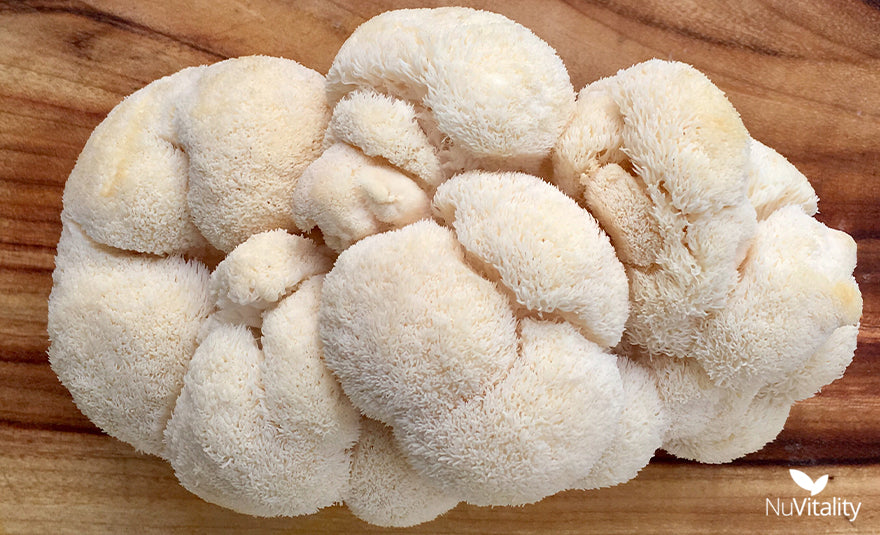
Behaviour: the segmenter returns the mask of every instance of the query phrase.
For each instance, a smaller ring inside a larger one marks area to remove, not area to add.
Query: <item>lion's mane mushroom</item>
[[[351,458],[350,449],[357,439],[360,419],[321,360],[321,346],[318,338],[317,317],[322,280],[320,275],[296,283],[296,290],[263,313],[259,341],[246,325],[222,320],[214,321],[191,357],[181,391],[165,433],[166,454],[182,485],[207,500],[244,513],[265,516],[310,514],[325,506],[340,502],[348,486]]]
[[[671,423],[663,446],[674,454],[707,462],[725,462],[758,449],[778,434],[794,401],[809,396],[841,374],[853,355],[862,300],[852,274],[855,266],[855,244],[851,238],[814,220],[816,197],[806,178],[779,154],[751,138],[728,100],[703,74],[681,63],[652,60],[586,86],[579,94],[575,115],[554,149],[555,182],[590,209],[610,235],[630,278],[632,310],[621,351],[654,368]]]
[[[430,200],[416,184],[398,170],[378,160],[368,157],[349,145],[338,143],[331,146],[305,170],[297,184],[292,197],[294,220],[298,227],[305,229],[319,228],[326,244],[336,251],[342,251],[358,240],[370,235],[402,226],[430,216]]]
[[[308,169],[296,189],[293,206],[301,228],[317,227],[327,236],[329,244],[339,252],[361,238],[429,217],[428,207],[436,187],[456,172],[475,169],[540,171],[574,108],[574,93],[567,71],[555,51],[528,29],[501,15],[467,8],[453,8],[399,10],[384,13],[362,24],[344,43],[327,74],[327,94],[333,110],[325,139],[326,153]]]
[[[202,233],[215,248],[228,252],[255,233],[276,228],[295,231],[291,205],[291,194],[299,177],[307,166],[321,154],[323,136],[330,113],[324,94],[324,79],[320,74],[295,62],[278,58],[256,56],[212,65],[195,83],[192,91],[184,94],[181,107],[185,110],[176,117],[182,150],[189,156],[187,201],[193,221]]]
[[[342,253],[327,276],[322,299],[320,325],[326,360],[354,404],[368,416],[392,426],[395,440],[414,468],[448,494],[471,503],[501,505],[530,503],[567,488],[581,488],[616,483],[617,476],[608,467],[619,452],[612,444],[615,437],[630,437],[627,462],[637,458],[645,464],[658,446],[664,423],[652,383],[636,371],[620,373],[617,358],[607,350],[620,340],[628,308],[627,280],[610,244],[591,216],[558,190],[534,176],[518,173],[471,172],[456,176],[438,189],[433,204],[451,230],[428,220],[364,239]],[[625,410],[632,423],[620,424]],[[623,380],[632,379],[637,386],[624,387]],[[627,465],[626,475],[641,468]]]
[[[158,254],[182,254],[205,246],[206,242],[191,218],[187,202],[187,154],[180,150],[179,134],[174,127],[174,116],[178,113],[177,104],[184,93],[191,91],[195,82],[205,71],[203,66],[183,70],[155,81],[127,97],[109,113],[91,134],[66,182],[63,197],[64,211],[71,221],[76,222],[90,238],[108,246],[133,251]]]
[[[298,174],[317,156],[330,110],[324,101],[323,76],[294,62],[278,58],[246,57],[183,71],[150,84],[121,102],[95,130],[72,172],[64,193],[63,226],[49,306],[50,363],[82,411],[104,430],[144,451],[169,459],[183,485],[207,500],[259,516],[304,514],[341,501],[348,487],[352,448],[359,434],[360,418],[323,364],[317,332],[317,309],[322,276],[333,264],[327,250],[306,238],[292,235],[281,229],[295,229],[288,200]],[[222,254],[207,244],[229,253],[211,273],[200,258],[211,262]]]
[[[212,310],[209,286],[209,271],[197,261],[187,261],[178,256],[159,257],[133,254],[95,242],[64,215],[62,235],[59,242],[48,313],[49,357],[52,368],[71,393],[80,410],[107,433],[131,444],[140,451],[157,455],[164,455],[163,433],[183,381],[189,359],[195,349],[200,325]]]
[[[326,77],[290,60],[252,56],[184,70],[149,84],[121,102],[93,132],[67,182],[48,319],[50,363],[82,412],[110,434],[169,461],[183,486],[207,500],[250,515],[304,515],[344,500],[355,515],[379,526],[408,526],[427,521],[460,503],[503,505],[529,503],[559,491],[612,486],[634,477],[659,447],[687,458],[720,463],[760,448],[781,430],[791,406],[841,375],[854,354],[862,303],[854,278],[855,246],[851,238],[816,221],[817,198],[807,179],[776,151],[751,138],[728,99],[703,75],[685,64],[652,60],[588,85],[575,97],[565,67],[553,49],[527,29],[501,15],[464,8],[398,10],[363,23],[340,49]]]
[[[344,500],[346,505],[358,518],[375,525],[394,527],[406,527],[429,521],[457,505],[459,499],[440,490],[411,466],[404,456],[393,437],[391,429],[376,420],[364,418],[362,422],[361,434],[353,453],[350,486]]]
[[[346,41],[337,54],[327,76],[328,97],[332,105],[353,91],[373,91],[406,101],[417,108],[416,118],[428,134],[444,139],[439,155],[441,165],[452,171],[477,168],[518,167],[533,169],[546,157],[569,118],[574,100],[574,93],[564,64],[553,49],[528,29],[499,14],[460,7],[388,11],[362,24]],[[338,113],[335,118],[338,123],[348,114],[368,113],[372,106],[357,106],[364,98],[353,96],[346,113]],[[333,127],[345,141],[356,141],[355,137],[344,134],[345,128]],[[393,130],[383,132],[402,138]],[[379,150],[377,155],[384,157],[386,150]]]

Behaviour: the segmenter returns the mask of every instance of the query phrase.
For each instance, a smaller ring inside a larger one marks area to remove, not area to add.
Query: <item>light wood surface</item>
[[[589,492],[567,492],[522,508],[480,508],[462,505],[435,521],[410,530],[414,533],[880,533],[880,7],[876,1],[766,2],[611,1],[475,2],[469,5],[498,11],[528,26],[558,50],[576,87],[650,57],[683,60],[702,70],[728,94],[753,136],[782,152],[810,178],[821,199],[819,220],[854,235],[860,248],[856,275],[866,302],[856,356],[845,377],[794,408],[783,434],[761,451],[727,466],[709,466],[679,461],[661,452],[637,479],[619,487]],[[169,465],[102,434],[77,410],[47,364],[45,323],[64,182],[91,130],[126,95],[157,78],[188,66],[254,53],[289,57],[325,73],[338,47],[358,24],[383,10],[427,4],[373,1],[296,2],[263,0],[175,2],[81,1],[0,1],[0,533],[248,532],[283,533],[373,533],[383,531],[363,524],[339,506],[297,519],[255,519],[206,504],[177,485]],[[780,518],[766,514],[766,499],[804,497],[787,473],[797,466],[814,478],[826,473],[832,477],[821,497],[835,496],[863,503],[855,522],[836,517]]]

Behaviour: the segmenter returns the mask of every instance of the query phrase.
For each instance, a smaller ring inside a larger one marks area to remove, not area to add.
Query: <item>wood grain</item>
[[[846,375],[813,398],[796,405],[781,436],[762,450],[724,467],[683,462],[661,453],[637,479],[619,487],[590,492],[567,492],[524,508],[479,508],[462,505],[436,521],[410,530],[414,533],[737,533],[741,532],[880,533],[880,73],[880,8],[872,1],[793,2],[781,1],[708,2],[612,1],[474,2],[467,4],[497,11],[531,28],[560,52],[576,87],[650,57],[683,60],[701,69],[728,94],[753,136],[776,148],[807,174],[821,198],[819,219],[856,237],[859,249],[856,274],[865,302],[857,354]],[[266,0],[170,2],[99,1],[0,1],[0,533],[205,532],[326,533],[377,532],[338,507],[299,519],[254,519],[201,502],[179,486],[166,462],[137,454],[128,446],[104,435],[81,415],[48,366],[45,323],[64,182],[91,130],[126,95],[157,78],[188,66],[254,53],[290,57],[325,73],[338,47],[360,22],[386,9],[441,4],[380,1],[290,2]],[[765,515],[765,497],[800,497],[786,470],[796,464],[813,476],[832,474],[828,492],[864,503],[856,522],[832,518],[779,518]]]

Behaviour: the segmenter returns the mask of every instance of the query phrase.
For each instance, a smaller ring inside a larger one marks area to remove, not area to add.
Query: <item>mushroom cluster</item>
[[[777,152],[751,138],[731,103],[704,75],[684,63],[651,60],[590,84],[576,94],[557,52],[526,28],[498,14],[463,8],[388,11],[362,24],[341,47],[326,77],[289,59],[252,56],[191,68],[153,82],[122,101],[93,132],[67,182],[49,312],[50,362],[82,412],[109,434],[169,461],[182,485],[205,500],[254,516],[296,516],[344,502],[357,517],[380,526],[408,526],[431,520],[462,501],[480,505],[524,505],[565,490],[612,486],[635,477],[659,448],[699,462],[725,462],[759,449],[781,431],[791,406],[842,375],[854,354],[862,301],[854,278],[855,242],[814,219],[818,201],[807,179]]]

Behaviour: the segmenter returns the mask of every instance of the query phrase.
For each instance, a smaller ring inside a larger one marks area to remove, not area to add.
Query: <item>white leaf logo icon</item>
[[[811,496],[814,496],[822,491],[827,484],[829,476],[827,474],[820,477],[814,482],[806,473],[795,469],[789,469],[792,478],[797,485],[805,490],[811,491]]]

